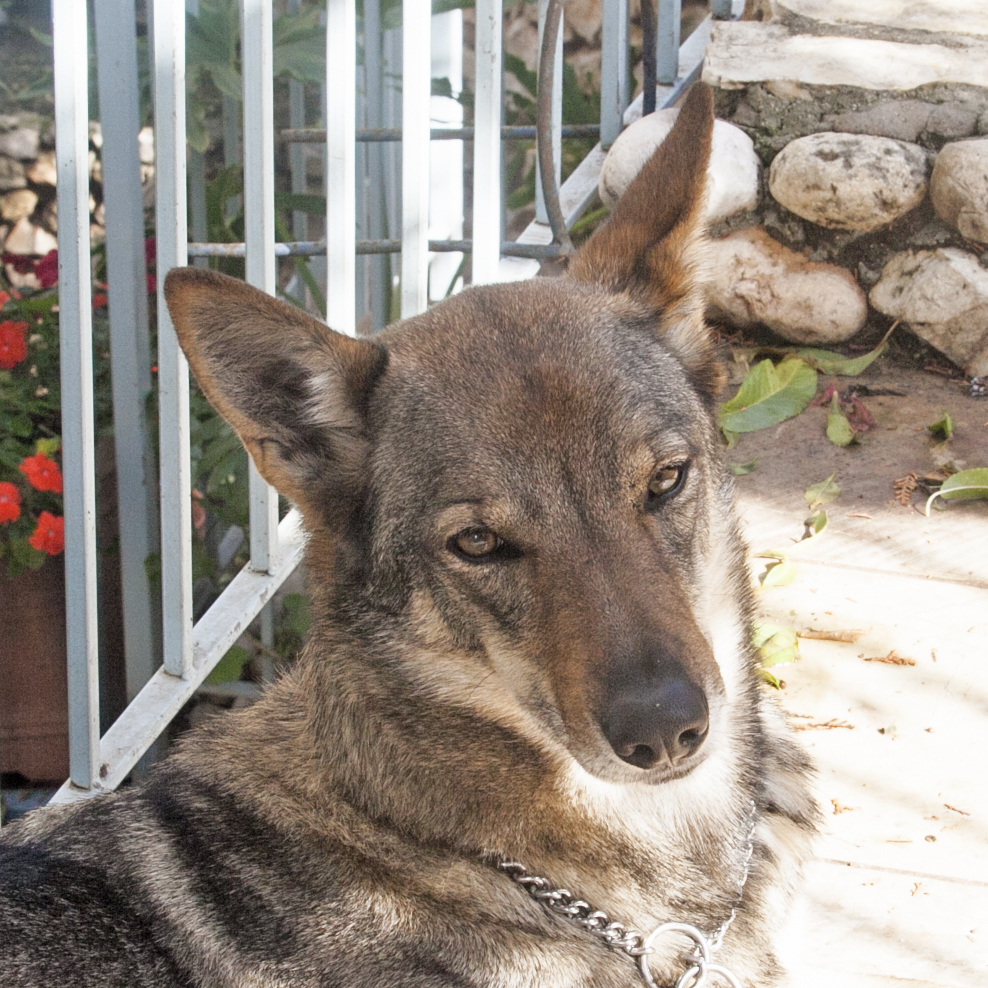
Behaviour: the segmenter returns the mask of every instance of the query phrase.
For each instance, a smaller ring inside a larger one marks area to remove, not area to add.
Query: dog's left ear
[[[704,319],[705,304],[702,281],[706,179],[713,125],[712,91],[704,83],[696,83],[689,91],[672,130],[627,189],[604,226],[598,229],[569,264],[569,276],[616,293],[627,293],[649,305],[656,313],[657,331],[677,354],[695,381],[711,395],[721,387],[722,375]]]

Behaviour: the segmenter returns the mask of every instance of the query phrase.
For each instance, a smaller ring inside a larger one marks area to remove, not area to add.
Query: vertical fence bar
[[[475,114],[473,196],[473,235],[472,284],[490,283],[497,280],[500,257],[501,227],[501,141],[500,137],[502,94],[502,0],[476,0],[475,61]]]
[[[93,391],[89,220],[87,8],[75,0],[53,0],[54,36],[53,40],[57,178],[59,225],[58,245],[62,423],[62,465],[64,481],[64,518],[70,769],[71,782],[83,788],[93,788],[99,783],[99,716],[94,414]]]
[[[600,140],[602,148],[608,149],[621,132],[624,111],[628,104],[628,0],[603,0],[602,27],[601,101]]]
[[[327,196],[326,236],[327,248],[327,323],[335,330],[351,335],[355,333],[356,309],[356,261],[355,246],[356,212],[355,189],[356,25],[355,0],[327,0],[326,128],[327,138],[326,192]]]
[[[205,172],[205,159],[202,153],[190,148],[188,156],[189,209],[191,224],[191,234],[194,242],[204,242],[208,240],[208,227]],[[194,258],[193,265],[200,268],[208,268],[208,260],[204,258]]]
[[[222,125],[224,165],[228,167],[240,163],[241,154],[240,143],[240,108],[238,100],[225,94],[222,99]],[[240,196],[231,196],[224,207],[227,218],[233,218],[237,214],[240,204]]]
[[[380,0],[364,0],[364,54],[367,116],[367,127],[383,127],[383,39],[381,21]],[[386,200],[385,189],[384,148],[379,143],[366,144],[367,171],[370,193],[368,200],[369,235],[371,239],[383,239],[387,232],[385,204]],[[370,299],[372,327],[376,332],[387,323],[386,298],[386,279],[389,269],[388,257],[371,255],[364,258],[370,273]]]
[[[401,318],[407,318],[424,311],[427,307],[430,109],[431,92],[431,0],[403,0],[402,170]]]
[[[99,90],[102,94],[100,113],[103,138],[102,165],[106,219],[106,251],[120,549],[127,697],[131,700],[154,672],[159,654],[155,611],[145,561],[158,550],[157,479],[144,404],[151,387],[144,228],[137,135],[140,129],[135,0],[102,0],[93,6]]]
[[[274,184],[272,5],[270,0],[242,0],[243,93],[245,106],[252,110],[244,115],[244,184],[246,279],[253,286],[273,295],[276,291]],[[277,526],[278,505],[277,492],[260,476],[251,460],[249,465],[250,565],[253,570],[270,572],[277,564],[278,547]]]
[[[711,12],[714,19],[730,19],[733,14],[733,5],[732,0],[711,0]]]
[[[306,161],[305,146],[299,143],[293,143],[289,149],[289,158],[291,177],[291,192],[298,194],[307,192]],[[289,127],[298,128],[305,126],[305,91],[303,83],[295,79],[289,79]],[[308,213],[297,210],[292,212],[292,236],[299,241],[308,239]],[[299,13],[301,0],[288,0],[288,13],[294,15]]]
[[[188,364],[180,349],[163,295],[164,279],[169,269],[187,264],[187,212],[185,138],[185,5],[159,0],[153,4],[153,69],[156,169],[156,229],[161,518],[162,627],[164,668],[170,673],[183,677],[192,665],[191,473],[189,441],[189,389]]]
[[[555,183],[558,188],[561,181],[561,141],[562,107],[563,39],[565,11],[565,4],[559,22],[552,73],[551,144]],[[548,224],[549,220],[543,196],[540,163],[536,160],[535,188],[536,192],[536,222]],[[538,21],[538,50],[540,54],[544,43],[545,20],[549,5],[549,0],[539,0]]]
[[[657,21],[657,31],[656,72],[657,82],[662,85],[671,85],[675,83],[679,70],[679,56],[681,21],[681,0],[658,0]]]

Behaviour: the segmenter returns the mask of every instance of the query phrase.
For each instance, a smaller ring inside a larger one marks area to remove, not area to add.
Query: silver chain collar
[[[712,962],[712,955],[720,946],[737,913],[749,874],[755,828],[757,820],[755,802],[751,801],[743,859],[736,878],[736,900],[729,915],[714,933],[704,933],[692,924],[673,922],[662,923],[646,936],[639,931],[612,920],[605,912],[593,909],[588,903],[575,897],[567,889],[557,889],[544,877],[530,875],[522,864],[515,862],[500,862],[496,866],[550,911],[579,925],[609,946],[621,950],[636,960],[641,976],[648,988],[661,988],[653,979],[647,957],[655,952],[654,941],[668,933],[683,933],[695,943],[692,952],[686,955],[686,968],[675,984],[675,988],[705,988],[710,975],[718,975],[733,988],[743,988],[741,981],[728,968]]]

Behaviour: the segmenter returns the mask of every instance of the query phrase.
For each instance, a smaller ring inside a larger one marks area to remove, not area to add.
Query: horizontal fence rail
[[[278,522],[278,495],[250,468],[250,560],[197,622],[193,620],[189,375],[161,291],[170,269],[211,258],[245,258],[247,281],[264,291],[304,299],[307,288],[279,288],[277,258],[299,258],[323,265],[327,323],[339,332],[356,333],[359,277],[378,291],[390,278],[404,318],[427,308],[431,255],[470,254],[473,284],[530,278],[543,263],[567,253],[568,231],[593,202],[607,146],[646,108],[672,106],[698,74],[712,25],[709,17],[679,46],[679,0],[652,0],[658,49],[649,55],[659,83],[628,104],[628,0],[603,0],[600,123],[575,125],[561,123],[561,46],[566,4],[551,0],[540,3],[540,28],[546,44],[539,101],[541,127],[503,124],[503,0],[476,0],[474,125],[452,127],[463,115],[434,115],[429,58],[435,58],[429,0],[402,0],[403,29],[381,28],[381,0],[364,0],[360,36],[355,0],[326,0],[326,72],[321,126],[307,126],[304,90],[294,81],[290,88],[290,126],[276,133],[288,147],[294,193],[306,193],[306,156],[323,153],[326,235],[308,238],[309,213],[292,205],[290,237],[275,234],[272,0],[240,0],[244,114],[242,141],[245,227],[244,243],[203,242],[202,160],[186,152],[185,9],[197,16],[196,0],[153,3],[150,9],[152,47],[150,55],[156,143],[157,353],[161,552],[161,661],[152,661],[156,635],[146,633],[148,599],[125,600],[128,648],[143,648],[142,657],[128,657],[130,705],[99,738],[89,230],[88,223],[87,5],[71,0],[54,0],[63,417],[65,424],[66,579],[68,606],[71,777],[52,799],[67,803],[118,787],[241,634],[261,614],[303,557],[305,536],[294,509]],[[430,149],[433,141],[471,144],[473,160],[472,236],[456,236],[463,224],[447,226],[441,239],[430,235]],[[534,219],[513,243],[503,237],[502,150],[505,141],[541,139],[546,179]],[[148,337],[142,309],[120,302],[111,313],[113,380],[140,380],[132,364]],[[141,235],[139,205],[109,227],[107,255],[123,272],[121,245],[131,252]],[[121,526],[122,554],[132,571],[159,527],[142,515],[137,526]],[[223,97],[223,156],[227,166],[241,155],[237,100]],[[598,142],[563,183],[559,182],[562,141],[579,138]],[[138,431],[117,448],[137,477],[147,478],[147,439]],[[111,187],[126,170],[107,161],[105,197],[134,193],[133,175]],[[138,88],[136,62],[124,58],[118,84],[134,90],[126,112],[133,114]],[[113,58],[114,32],[101,25],[96,38],[97,61]],[[112,0],[118,17],[134,19],[135,0]],[[186,196],[192,181],[195,242],[189,243]],[[137,267],[118,281],[140,292],[141,271]],[[715,0],[715,14],[731,16],[731,0]],[[381,298],[372,300],[380,321]]]

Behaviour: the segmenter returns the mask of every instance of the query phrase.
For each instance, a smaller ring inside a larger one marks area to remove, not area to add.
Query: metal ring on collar
[[[710,955],[708,941],[702,932],[696,927],[690,924],[671,922],[666,922],[656,927],[648,936],[642,946],[650,952],[643,953],[638,956],[638,965],[643,979],[650,988],[660,988],[652,977],[648,959],[650,953],[654,950],[653,941],[663,934],[670,932],[679,932],[685,934],[693,940],[700,955],[698,959],[698,964],[693,966],[700,977],[694,988],[702,988],[702,984],[705,980],[704,971],[710,967]]]

